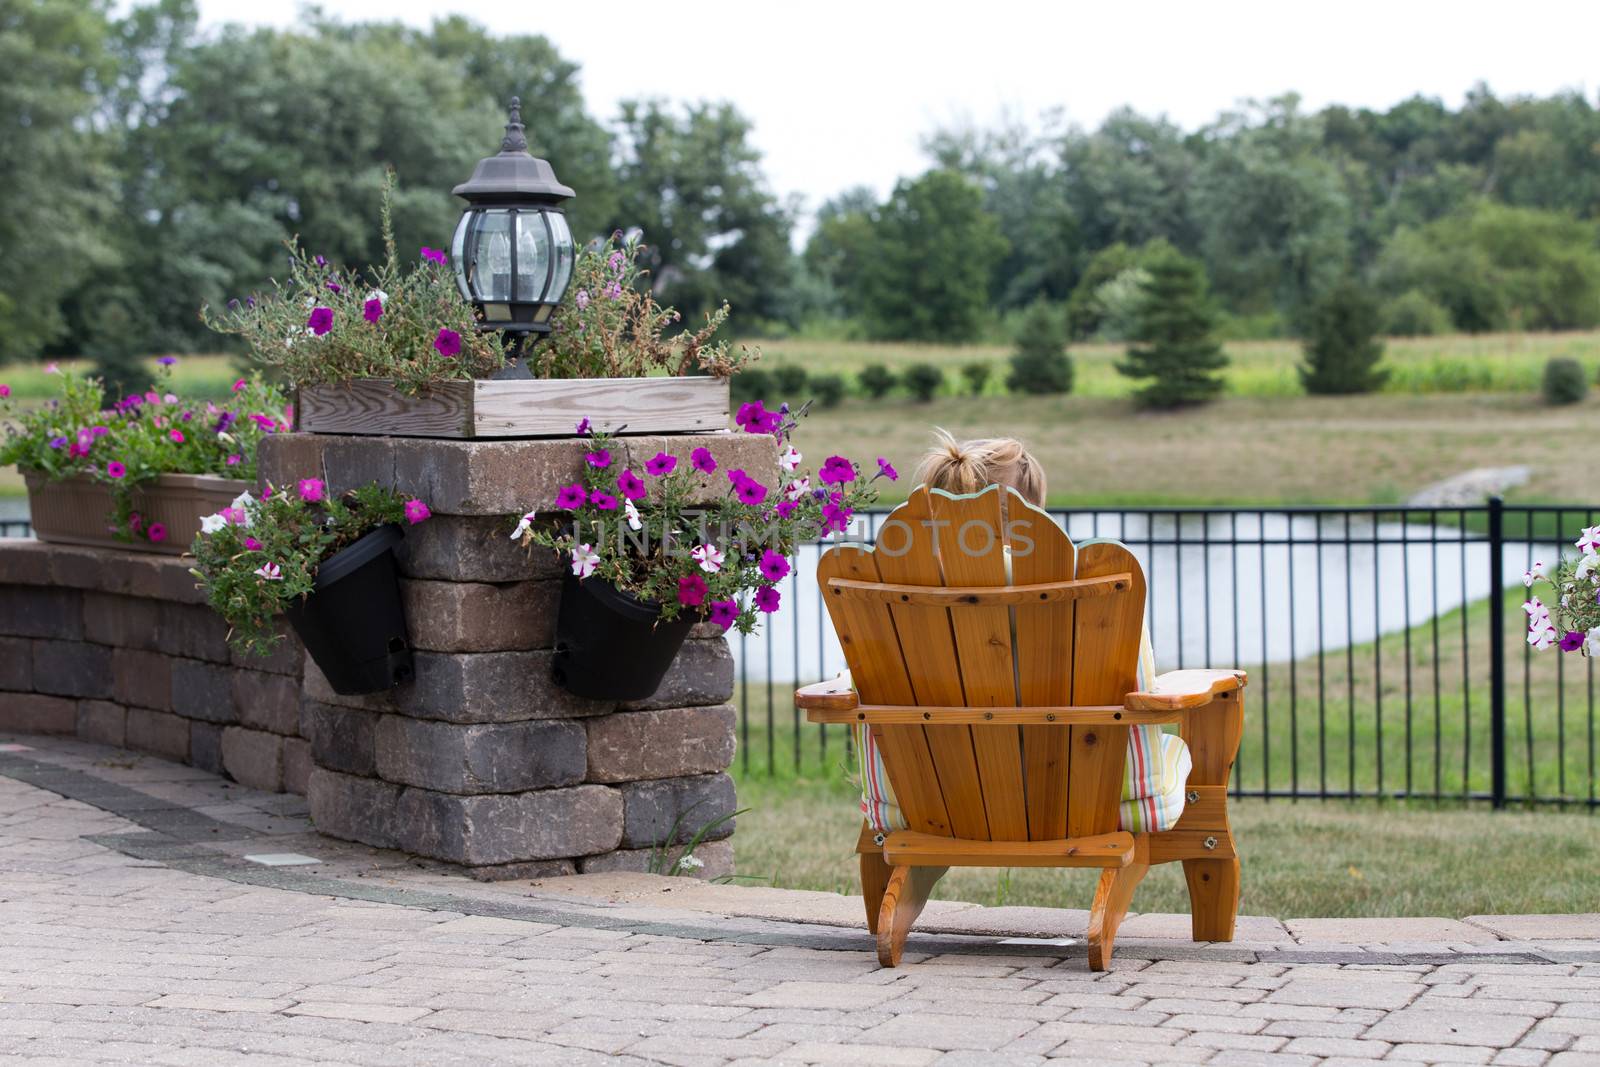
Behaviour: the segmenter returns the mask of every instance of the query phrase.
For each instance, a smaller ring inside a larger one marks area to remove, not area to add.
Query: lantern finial
[[[526,152],[528,148],[525,132],[520,113],[520,97],[512,97],[508,111],[508,120],[505,126],[505,135],[501,147],[502,152]]]

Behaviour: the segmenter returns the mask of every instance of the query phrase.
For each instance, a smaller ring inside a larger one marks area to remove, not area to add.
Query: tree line
[[[464,18],[441,18],[424,31],[392,23],[343,23],[311,10],[296,28],[198,31],[194,0],[161,0],[115,15],[107,0],[18,0],[0,19],[0,115],[8,131],[0,181],[0,360],[83,353],[113,366],[144,354],[216,348],[195,312],[258,288],[283,269],[285,237],[344,265],[381,259],[375,215],[385,169],[399,176],[393,214],[402,246],[443,245],[461,205],[448,192],[498,143],[505,99],[521,95],[532,145],[578,193],[568,212],[578,235],[642,230],[653,284],[692,321],[726,298],[739,331],[958,342],[1010,333],[1034,304],[1048,306],[1070,338],[1138,342],[1152,286],[1182,284],[1204,294],[1220,337],[1308,335],[1334,298],[1358,303],[1383,333],[1587,328],[1600,324],[1599,111],[1579,93],[1504,99],[1479,85],[1458,109],[1420,96],[1380,111],[1335,106],[1308,113],[1293,95],[1243,106],[1194,131],[1124,109],[1091,129],[1055,122],[937,130],[924,141],[930,166],[883,196],[850,189],[822,204],[803,248],[793,249],[801,204],[779,200],[765,180],[748,121],[727,103],[632,100],[602,120],[585,106],[575,66],[539,35],[497,37]]]

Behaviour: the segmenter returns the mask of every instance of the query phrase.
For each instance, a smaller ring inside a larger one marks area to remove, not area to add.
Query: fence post
[[[1489,598],[1488,603],[1489,624],[1491,744],[1492,781],[1491,788],[1492,808],[1503,809],[1506,804],[1506,722],[1505,628],[1502,575],[1504,539],[1504,500],[1496,494],[1488,499]]]

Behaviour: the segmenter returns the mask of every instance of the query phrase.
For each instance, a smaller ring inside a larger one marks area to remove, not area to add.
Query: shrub
[[[961,368],[961,374],[967,385],[970,394],[976,396],[981,395],[992,373],[992,365],[987,361],[975,361],[964,364]]]
[[[771,368],[771,378],[782,400],[797,400],[806,392],[808,376],[805,368],[797,364],[781,364]]]
[[[1581,363],[1574,359],[1558,357],[1547,361],[1544,368],[1541,387],[1545,402],[1552,405],[1562,405],[1578,403],[1586,398],[1589,387],[1588,375]]]
[[[1198,262],[1171,252],[1147,264],[1150,280],[1137,322],[1136,337],[1140,343],[1128,350],[1126,359],[1116,364],[1118,372],[1130,378],[1149,380],[1135,394],[1136,401],[1144,407],[1169,408],[1210,401],[1226,386],[1219,373],[1229,362],[1213,334],[1215,314],[1207,294],[1204,269]]]
[[[1304,346],[1305,362],[1298,369],[1301,382],[1308,393],[1315,395],[1346,395],[1372,392],[1381,388],[1389,375],[1378,366],[1385,348],[1378,336],[1379,325],[1377,301],[1370,292],[1353,279],[1347,279],[1337,284],[1312,306]]]
[[[858,375],[858,381],[863,391],[872,399],[881,399],[897,385],[897,376],[884,364],[874,363],[862,368]]]
[[[810,383],[810,393],[820,408],[834,408],[841,402],[846,389],[844,379],[839,374],[825,374],[812,377]]]
[[[748,367],[734,374],[730,381],[730,389],[733,400],[739,402],[754,400],[776,400],[777,396],[773,375],[767,370],[757,367]]]
[[[926,403],[931,401],[944,383],[944,374],[937,366],[927,363],[918,363],[907,367],[904,373],[904,381],[908,390],[918,402]]]
[[[1032,306],[1024,317],[1016,338],[1016,350],[1011,359],[1007,386],[1013,392],[1038,395],[1071,392],[1074,382],[1074,370],[1072,362],[1066,351],[1067,328],[1062,316],[1042,301]]]
[[[1453,327],[1448,311],[1434,299],[1418,289],[1413,289],[1385,303],[1381,316],[1384,332],[1391,336],[1432,336],[1449,333]]]

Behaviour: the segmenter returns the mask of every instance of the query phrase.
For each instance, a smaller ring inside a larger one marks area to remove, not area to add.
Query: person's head
[[[927,486],[958,494],[974,493],[996,483],[1013,487],[1030,503],[1042,507],[1046,494],[1046,480],[1042,465],[1027,450],[1021,442],[1013,438],[992,438],[958,441],[944,429],[936,429],[936,445],[925,454],[916,471],[916,481]]]

